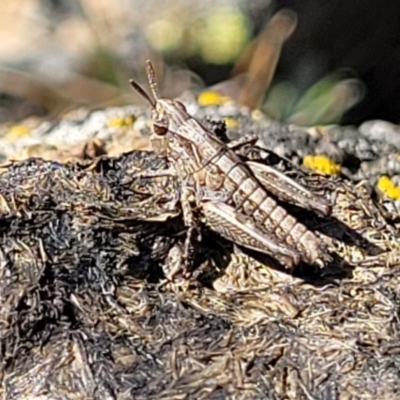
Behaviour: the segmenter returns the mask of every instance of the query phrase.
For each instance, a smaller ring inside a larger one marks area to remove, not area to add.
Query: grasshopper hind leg
[[[276,259],[287,268],[292,268],[301,261],[301,256],[299,252],[296,248],[285,243],[274,235],[264,231],[258,227],[248,218],[244,215],[236,211],[234,207],[228,205],[223,203],[205,202],[202,207],[206,223],[212,230],[217,232],[222,236],[240,245],[259,252],[270,255]]]

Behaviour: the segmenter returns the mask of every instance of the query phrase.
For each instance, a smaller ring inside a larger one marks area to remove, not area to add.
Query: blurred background
[[[369,119],[385,119],[398,124],[400,117],[400,40],[400,9],[396,1],[332,0],[328,2],[283,0],[177,0],[171,1],[151,0],[35,0],[2,0],[0,18],[0,122],[17,121],[32,115],[58,115],[74,107],[85,105],[95,108],[143,102],[132,90],[128,82],[131,77],[145,85],[145,60],[149,58],[154,62],[164,96],[177,96],[186,91],[198,93],[211,86],[219,95],[232,97],[240,104],[261,109],[274,119],[305,125],[337,123],[358,124]]]

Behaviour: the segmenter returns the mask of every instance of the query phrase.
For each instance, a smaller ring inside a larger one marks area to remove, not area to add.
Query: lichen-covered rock
[[[66,164],[34,159],[9,164],[0,175],[0,322],[2,395],[6,398],[68,399],[227,398],[357,398],[360,390],[371,398],[395,398],[398,389],[399,366],[396,362],[399,325],[397,321],[400,280],[397,256],[400,241],[397,231],[383,215],[366,188],[338,178],[325,177],[300,170],[276,157],[275,167],[293,176],[310,189],[328,196],[334,205],[332,218],[321,219],[298,209],[291,209],[321,234],[329,244],[333,262],[321,270],[302,264],[290,274],[268,267],[263,260],[233,249],[228,243],[210,232],[204,232],[197,265],[203,264],[196,279],[186,285],[162,284],[162,265],[171,247],[184,239],[184,229],[176,203],[176,184],[169,178],[133,179],[136,171],[165,169],[165,162],[151,153],[135,151],[115,158],[104,156],[93,161]],[[264,153],[256,153],[260,160],[266,159]]]
[[[164,283],[163,268],[171,248],[184,242],[185,232],[179,209],[179,187],[173,178],[135,178],[136,172],[166,169],[165,161],[152,153],[137,150],[117,156],[130,147],[142,148],[147,145],[147,111],[131,108],[92,112],[75,111],[60,122],[39,121],[27,123],[30,129],[0,127],[1,145],[5,161],[28,149],[39,156],[45,147],[49,159],[31,158],[3,165],[0,177],[0,394],[7,399],[165,399],[169,398],[302,399],[368,398],[396,399],[399,391],[398,316],[400,292],[398,213],[389,195],[396,193],[396,160],[393,138],[383,144],[376,135],[368,139],[352,128],[329,127],[308,129],[272,123],[260,113],[240,109],[231,104],[202,107],[192,102],[188,110],[201,118],[228,119],[227,133],[220,124],[213,124],[217,133],[231,138],[254,132],[269,150],[244,149],[242,157],[269,163],[316,193],[325,195],[333,205],[332,217],[321,218],[296,206],[284,205],[327,242],[331,260],[323,270],[302,264],[292,271],[282,271],[269,259],[237,248],[205,228],[198,246],[193,280]],[[308,155],[315,170],[337,171],[337,175],[321,175],[299,168]],[[349,141],[357,144],[353,153]]]

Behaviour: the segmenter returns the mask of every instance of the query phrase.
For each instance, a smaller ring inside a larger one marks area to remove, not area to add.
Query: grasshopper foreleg
[[[194,201],[194,194],[190,187],[184,186],[182,189],[181,202],[183,214],[184,223],[187,228],[186,238],[185,239],[183,251],[183,269],[184,275],[189,274],[189,269],[194,257],[194,249],[193,242],[197,227],[193,212],[192,205]]]
[[[194,186],[189,182],[184,182],[181,187],[181,193],[180,200],[184,224],[187,229],[184,243],[182,249],[180,246],[173,249],[173,257],[170,258],[175,261],[166,267],[167,272],[166,276],[168,280],[173,280],[176,275],[181,272],[186,277],[190,277],[191,272],[190,269],[194,260],[195,250],[193,243],[195,240],[199,242],[200,238],[197,230],[198,226],[193,210],[196,199]]]

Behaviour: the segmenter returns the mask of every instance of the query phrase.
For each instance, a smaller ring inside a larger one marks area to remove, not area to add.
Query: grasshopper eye
[[[159,136],[163,136],[167,134],[168,130],[168,127],[164,125],[161,125],[153,124],[153,129],[155,134]]]

